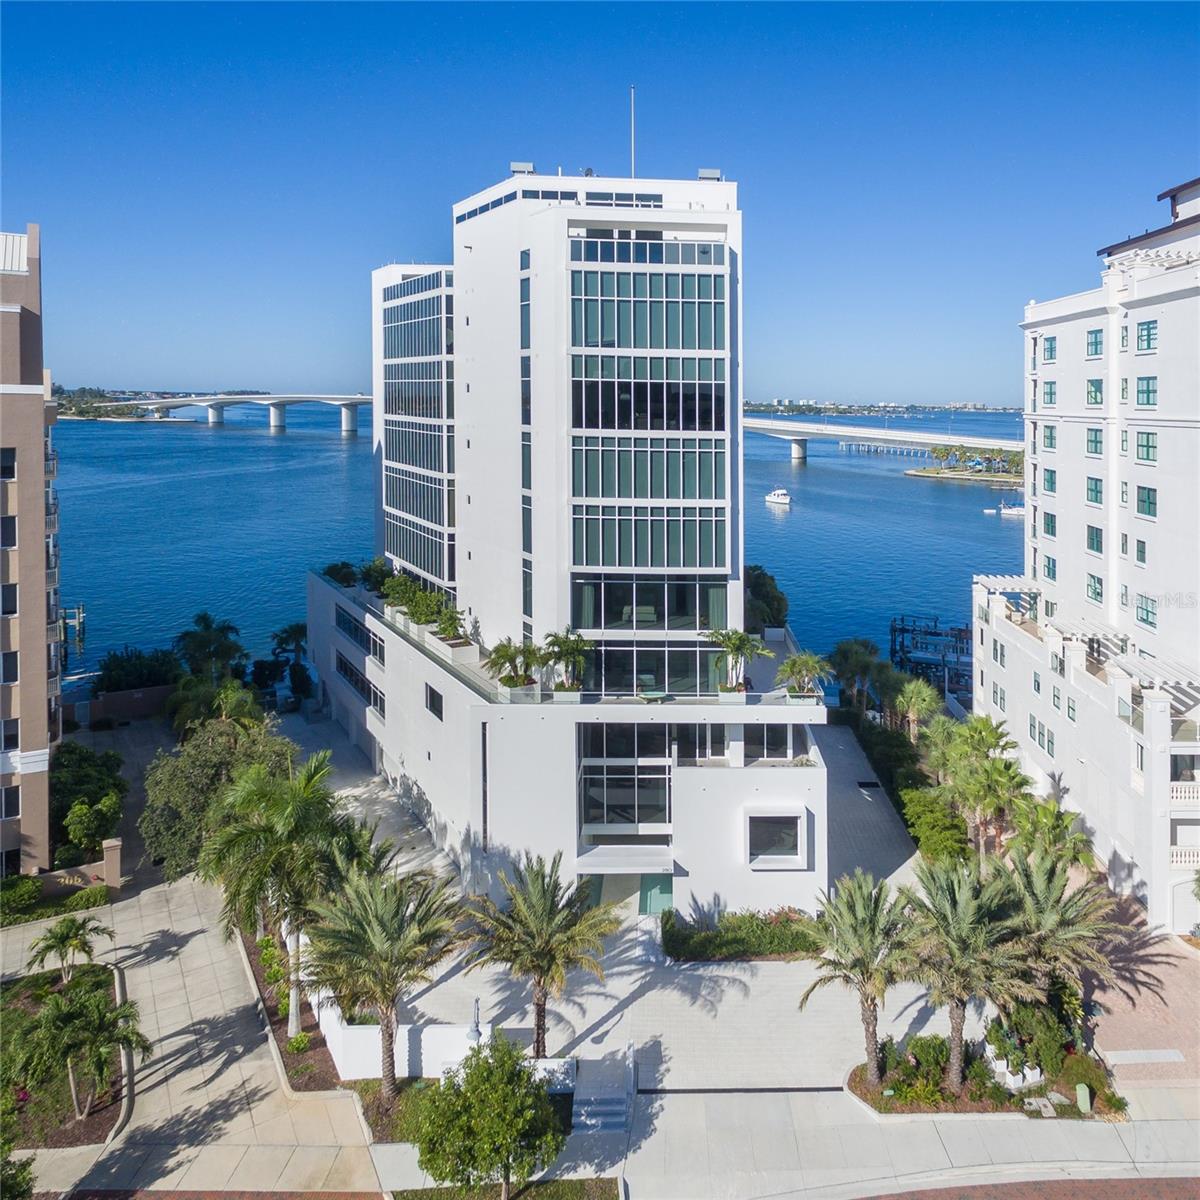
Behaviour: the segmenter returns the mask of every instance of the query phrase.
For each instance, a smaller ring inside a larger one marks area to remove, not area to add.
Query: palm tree
[[[981,872],[975,864],[918,862],[915,869],[919,890],[905,890],[913,918],[911,951],[914,977],[927,987],[932,1005],[949,1008],[949,1056],[943,1086],[957,1094],[962,1090],[964,1078],[964,1028],[967,1006],[976,998],[984,998],[1006,1012],[1018,1001],[1045,1000],[1045,991],[1029,977],[1027,957],[1013,924],[1005,918],[1005,898],[1009,885],[1004,871]]]
[[[422,872],[400,877],[353,869],[338,893],[314,905],[315,923],[308,928],[309,943],[305,959],[306,976],[315,987],[332,995],[344,1009],[369,1009],[378,1019],[382,1035],[381,1098],[388,1107],[396,1097],[395,1038],[398,1005],[410,988],[428,978],[433,968],[445,957],[454,942],[458,905],[447,881]]]
[[[147,1060],[151,1052],[151,1043],[138,1028],[139,1012],[137,1003],[130,1001],[115,1005],[106,994],[69,989],[49,995],[43,1005],[22,1049],[21,1068],[27,1080],[35,1082],[64,1069],[67,1074],[76,1120],[86,1119],[98,1095],[109,1082],[112,1063],[118,1049],[125,1048]],[[85,1102],[81,1104],[77,1063],[92,1081]]]
[[[867,639],[845,639],[835,646],[829,657],[830,664],[842,685],[850,694],[852,706],[857,706],[860,696],[865,696],[866,685],[869,678],[872,664],[879,656],[879,647]]]
[[[1011,814],[1014,835],[1007,844],[1008,851],[1014,858],[1019,855],[1026,857],[1041,854],[1068,865],[1079,865],[1089,870],[1094,867],[1094,853],[1090,837],[1078,824],[1081,814],[1062,808],[1054,797],[1039,798],[1027,793],[1013,804]]]
[[[930,719],[919,732],[919,742],[925,746],[927,764],[934,773],[935,780],[939,785],[945,783],[959,754],[961,724],[949,716],[939,713]]]
[[[906,677],[888,661],[881,660],[872,662],[869,673],[869,682],[878,697],[880,710],[884,725],[890,729],[896,727],[899,718],[898,714],[897,701]],[[866,702],[866,696],[864,692],[864,707]]]
[[[603,981],[603,971],[598,958],[603,949],[603,939],[616,931],[620,923],[613,904],[590,905],[589,891],[576,884],[564,884],[560,878],[561,851],[556,853],[548,866],[544,858],[526,853],[523,863],[516,863],[511,881],[503,871],[500,875],[508,906],[502,909],[488,897],[480,897],[473,906],[475,947],[467,958],[470,969],[490,963],[505,966],[513,976],[530,978],[533,990],[534,1026],[533,1057],[546,1057],[546,1008],[549,996],[562,997],[570,970],[582,967]]]
[[[814,992],[836,982],[857,993],[865,1038],[867,1081],[872,1088],[881,1086],[878,1034],[878,1011],[889,987],[903,977],[908,963],[905,942],[905,899],[890,894],[887,881],[877,881],[857,868],[853,876],[842,876],[832,896],[822,894],[819,901],[820,914],[807,926],[817,945],[810,955],[820,974],[802,995],[799,1005],[802,1010]]]
[[[913,677],[904,682],[896,696],[896,707],[905,724],[912,744],[917,746],[921,723],[942,712],[943,706],[942,697],[934,687],[924,679]]]
[[[561,667],[563,676],[563,682],[567,689],[574,690],[577,686],[586,664],[588,652],[593,648],[593,642],[577,633],[568,626],[562,633],[553,632],[546,636],[544,660],[546,664]]]
[[[92,916],[78,916],[67,914],[51,925],[32,943],[26,969],[30,971],[43,967],[47,959],[53,956],[58,959],[63,985],[70,984],[76,958],[92,962],[95,951],[95,938],[106,937],[111,940],[115,939],[115,932]]]
[[[235,661],[245,657],[245,650],[237,640],[240,631],[231,622],[214,618],[209,612],[203,611],[195,615],[192,628],[182,632],[174,639],[174,647],[193,675],[205,675],[215,685],[219,676],[227,674]]]
[[[288,935],[289,1038],[300,1032],[300,936],[316,900],[327,895],[361,843],[361,829],[339,810],[328,783],[331,766],[329,750],[311,756],[301,769],[285,779],[272,777],[263,765],[252,766],[237,778],[216,809],[210,831],[200,851],[199,872],[206,881],[221,883],[224,893],[223,919],[227,936],[256,925],[265,911]]]
[[[215,686],[199,676],[190,675],[183,678],[168,702],[168,712],[173,714],[173,726],[184,741],[198,725],[210,720],[218,722],[224,732],[236,740],[241,733],[263,722],[263,712],[253,692],[236,679],[227,678]]]
[[[541,654],[534,644],[518,644],[511,638],[503,638],[495,644],[481,665],[504,686],[515,687],[530,685],[535,681],[532,673],[541,662]]]
[[[719,647],[721,652],[717,657],[717,664],[726,670],[727,691],[742,690],[745,668],[756,657],[774,658],[774,652],[768,649],[760,638],[743,630],[726,629],[706,631],[704,635],[707,641]]]
[[[1078,995],[1082,987],[1082,974],[1087,973],[1104,984],[1112,981],[1115,972],[1107,949],[1126,935],[1128,928],[1109,919],[1116,906],[1115,898],[1094,878],[1071,890],[1070,863],[1035,850],[1031,857],[1014,856],[1005,875],[1011,912],[1010,919],[1027,946],[1031,973],[1038,986],[1048,992],[1054,983],[1066,984]]]
[[[276,658],[286,658],[290,653],[293,662],[299,662],[306,650],[307,636],[307,624],[303,622],[293,622],[272,633],[272,656]]]
[[[791,690],[803,695],[819,694],[819,685],[835,677],[834,672],[827,660],[812,651],[802,650],[785,658],[779,666],[777,679]]]

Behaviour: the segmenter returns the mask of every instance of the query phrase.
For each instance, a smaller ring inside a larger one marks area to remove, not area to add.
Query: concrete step
[[[618,1097],[577,1097],[573,1107],[572,1119],[575,1130],[597,1131],[620,1131],[625,1129],[627,1124],[627,1108],[624,1096]]]

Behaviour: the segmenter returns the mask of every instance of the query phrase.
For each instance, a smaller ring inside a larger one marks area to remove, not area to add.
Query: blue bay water
[[[372,553],[373,509],[370,433],[344,438],[334,409],[306,406],[289,408],[286,432],[270,433],[265,410],[229,410],[224,427],[186,421],[127,423],[62,421],[53,434],[60,456],[62,601],[88,610],[84,650],[70,650],[70,671],[91,670],[108,648],[165,646],[202,608],[234,621],[255,657],[267,653],[271,631],[304,616],[304,572],[334,559],[364,560]],[[915,479],[902,473],[922,459],[841,451],[835,442],[810,441],[808,463],[792,464],[788,442],[749,433],[745,443],[746,559],[770,569],[791,600],[790,624],[803,645],[825,652],[841,637],[866,635],[886,647],[889,619],[901,613],[927,613],[967,620],[972,573],[1021,569],[1021,523],[982,514],[1003,496],[985,485]],[[1019,413],[936,413],[891,422],[935,432],[1021,437]],[[790,511],[767,506],[761,497],[781,485],[794,496]],[[878,418],[829,419],[830,425],[878,423]]]

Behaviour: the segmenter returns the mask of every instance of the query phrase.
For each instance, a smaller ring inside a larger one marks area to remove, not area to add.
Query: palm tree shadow
[[[1138,1000],[1150,997],[1160,1003],[1165,1003],[1166,997],[1163,974],[1177,966],[1177,955],[1171,952],[1170,938],[1160,930],[1147,925],[1142,908],[1134,898],[1126,896],[1118,899],[1113,917],[1122,927],[1120,932],[1105,941],[1103,948],[1112,966],[1114,978],[1106,984],[1089,973],[1082,979],[1082,997],[1086,1005],[1106,1010],[1105,995],[1118,997],[1136,1008]]]

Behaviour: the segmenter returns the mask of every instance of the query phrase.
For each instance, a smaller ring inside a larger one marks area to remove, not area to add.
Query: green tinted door
[[[673,887],[672,876],[665,874],[643,874],[640,878],[639,915],[656,915],[673,906]]]

